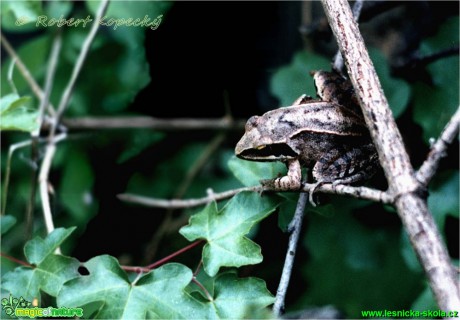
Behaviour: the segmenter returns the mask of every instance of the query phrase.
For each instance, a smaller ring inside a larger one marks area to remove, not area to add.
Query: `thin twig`
[[[455,46],[440,51],[422,56],[416,56],[411,58],[407,60],[396,63],[392,66],[392,75],[405,75],[409,73],[414,73],[415,69],[420,69],[424,68],[428,65],[440,59],[446,58],[455,55],[459,55],[459,46]]]
[[[85,39],[82,46],[80,53],[74,66],[70,79],[65,88],[58,106],[57,112],[51,127],[50,136],[54,135],[56,129],[62,115],[67,107],[74,88],[79,75],[81,71],[87,56],[92,43],[100,26],[100,23],[94,23],[91,28],[89,33]],[[100,21],[102,17],[105,13],[108,6],[109,0],[102,0],[99,6],[95,19],[95,21]]]
[[[9,184],[11,169],[11,162],[13,154],[17,149],[25,147],[30,145],[31,144],[31,140],[27,140],[27,141],[22,142],[11,145],[9,148],[7,159],[6,166],[5,178],[3,186],[3,198],[1,211],[1,215],[5,215],[6,213],[7,193],[8,195]]]
[[[256,186],[239,188],[218,193],[214,193],[202,198],[181,200],[179,199],[166,200],[130,194],[120,194],[117,196],[120,200],[138,204],[145,206],[151,207],[172,208],[176,209],[183,208],[189,208],[204,205],[214,201],[220,201],[231,197],[240,192],[247,191],[251,191],[261,193],[263,192],[280,191],[259,185]],[[378,202],[385,204],[389,204],[393,202],[393,197],[387,192],[365,187],[354,187],[346,185],[340,185],[332,186],[332,184],[325,184],[318,187],[314,184],[304,184],[302,190],[295,189],[291,190],[283,190],[287,192],[303,192],[308,193],[315,188],[315,193],[323,192],[324,193],[350,196],[358,199],[367,200]]]
[[[285,299],[291,276],[296,252],[302,224],[305,208],[309,197],[307,193],[301,193],[298,200],[297,205],[294,216],[292,220],[289,225],[291,234],[289,238],[289,242],[284,265],[275,300],[273,311],[276,316],[279,317],[284,313]]]
[[[15,51],[5,36],[0,32],[0,36],[1,42],[3,46],[7,52],[15,61],[17,66],[24,78],[28,83],[32,90],[39,99],[42,99],[44,94],[43,92],[29,71]]]
[[[16,87],[13,80],[13,76],[14,68],[16,63],[16,59],[14,58],[12,58],[9,69],[8,70],[7,77],[7,81],[8,81],[12,91],[17,95],[19,95]]]
[[[48,233],[52,232],[54,228],[48,191],[48,180],[49,172],[56,149],[57,137],[55,139],[55,133],[59,124],[60,118],[67,107],[71,95],[77,79],[87,55],[91,44],[99,27],[99,23],[94,23],[84,42],[71,76],[62,96],[60,102],[58,109],[52,119],[51,126],[48,138],[48,143],[45,149],[45,156],[40,169],[39,178],[40,193],[45,223]],[[99,21],[107,8],[108,0],[103,0],[100,5],[97,12],[96,21]],[[60,136],[65,138],[65,133]],[[55,251],[60,252],[59,247]]]
[[[59,31],[54,38],[50,56],[48,61],[48,65],[46,77],[45,82],[44,93],[41,98],[38,112],[38,116],[37,120],[38,124],[38,128],[32,133],[32,137],[38,137],[42,127],[46,107],[49,107],[51,91],[53,86],[54,78],[55,73],[58,61],[58,57],[61,49],[62,41],[62,37]]]
[[[201,130],[205,129],[212,130],[243,130],[247,120],[234,120],[228,117],[218,118],[207,118],[197,119],[185,118],[163,119],[145,116],[126,116],[124,117],[91,117],[63,118],[62,123],[69,129],[88,129],[93,130],[116,129],[142,129],[171,130]]]
[[[169,200],[162,199],[158,199],[142,196],[131,194],[120,194],[116,196],[123,201],[134,203],[149,207],[173,208],[177,209],[194,207],[202,205],[207,204],[213,201],[217,201],[229,198],[240,192],[245,191],[254,191],[259,192],[264,189],[260,186],[255,186],[253,187],[245,187],[227,191],[220,193],[214,194],[210,196],[209,195],[203,198],[182,200],[177,199]]]
[[[42,205],[45,224],[48,234],[54,230],[54,225],[50,205],[50,201],[48,191],[48,176],[51,165],[52,160],[56,149],[56,144],[47,144],[45,151],[45,155],[41,167],[38,180],[40,188],[40,193]]]
[[[44,94],[39,106],[37,121],[38,122],[37,129],[31,133],[32,142],[31,147],[31,159],[33,163],[38,163],[38,149],[39,137],[43,121],[46,108],[49,107],[49,100],[52,89],[54,76],[57,64],[59,54],[62,42],[61,33],[58,32],[53,42],[51,53],[49,58],[45,84],[45,89]],[[25,239],[28,240],[31,236],[33,228],[33,214],[35,206],[35,200],[37,184],[37,171],[35,167],[33,168],[31,176],[31,187],[29,200],[26,213],[26,218]]]
[[[457,136],[459,131],[460,121],[460,108],[458,108],[456,112],[445,127],[440,136],[432,146],[427,158],[417,172],[416,175],[417,180],[421,182],[423,185],[427,186],[438,169],[439,163],[442,158],[446,156],[446,152],[449,146]]]
[[[3,46],[7,52],[14,60],[19,70],[26,81],[29,85],[35,95],[39,100],[43,100],[44,93],[33,77],[28,69],[22,61],[5,36],[0,32],[0,40]],[[54,108],[50,103],[50,108],[47,110],[53,115],[54,113]]]
[[[56,148],[56,144],[62,140],[66,138],[66,134],[61,134],[55,137],[52,141],[47,144],[45,150],[45,154],[40,170],[38,178],[40,193],[45,224],[48,234],[54,230],[54,226],[50,204],[50,201],[48,191],[48,177],[50,169]]]

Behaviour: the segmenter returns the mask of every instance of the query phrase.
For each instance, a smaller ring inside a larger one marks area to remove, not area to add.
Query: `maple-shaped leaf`
[[[257,314],[256,312],[270,305],[274,302],[274,298],[268,290],[264,281],[256,278],[238,278],[235,273],[228,272],[217,276],[214,285],[213,301],[207,303],[209,308],[207,319],[213,318],[224,319],[231,319],[254,318],[252,315]]]
[[[24,248],[25,255],[29,263],[36,265],[29,267],[19,267],[4,275],[2,282],[2,288],[8,291],[14,296],[19,297],[21,296],[28,301],[32,301],[36,297],[40,302],[40,289],[52,296],[56,296],[63,284],[67,281],[78,276],[79,261],[73,258],[55,254],[53,252],[70,234],[75,228],[64,229],[58,227],[44,239],[37,237],[29,241]]]
[[[256,223],[267,216],[276,209],[277,203],[272,197],[261,197],[259,194],[251,192],[241,192],[231,199],[221,211],[218,211],[216,203],[211,203],[200,212],[191,217],[188,225],[182,228],[180,232],[187,240],[192,241],[199,239],[205,239],[208,243],[204,246],[202,257],[205,271],[211,276],[216,275],[220,267],[225,266],[231,266],[238,267],[244,265],[260,263],[263,259],[260,247],[245,236]]]
[[[37,237],[27,242],[24,248],[24,252],[27,259],[31,264],[37,265],[41,263],[47,257],[55,251],[60,245],[76,228],[76,227],[66,229],[64,228],[57,228],[44,239]]]
[[[205,318],[204,305],[190,296],[184,289],[190,282],[193,276],[192,271],[185,266],[175,263],[167,264],[146,274],[136,281],[130,282],[126,274],[121,268],[115,258],[107,255],[94,257],[83,265],[88,269],[89,275],[78,277],[67,282],[59,293],[57,299],[58,306],[73,307],[83,307],[90,304],[99,306],[94,314],[85,314],[85,308],[83,308],[85,317],[99,318],[120,319],[155,318],[167,319],[192,318]]]

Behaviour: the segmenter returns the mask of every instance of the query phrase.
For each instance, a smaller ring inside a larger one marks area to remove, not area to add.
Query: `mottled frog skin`
[[[293,106],[285,107],[270,111],[260,116],[253,116],[247,122],[244,135],[238,143],[235,149],[235,154],[242,159],[257,161],[280,161],[285,162],[289,170],[287,176],[263,181],[264,185],[282,190],[287,189],[291,190],[301,187],[301,166],[313,169],[312,173],[318,184],[327,183],[354,183],[368,178],[373,175],[378,163],[377,154],[362,116],[351,83],[337,74],[324,71],[313,71],[312,75],[314,79],[319,99],[315,100],[304,96],[300,97]]]

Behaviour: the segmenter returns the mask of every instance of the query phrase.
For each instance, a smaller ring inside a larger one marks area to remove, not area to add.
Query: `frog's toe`
[[[321,186],[328,182],[323,181],[319,181],[310,189],[309,194],[309,202],[313,205],[311,206],[316,207],[317,205],[314,200],[313,197],[314,192]]]

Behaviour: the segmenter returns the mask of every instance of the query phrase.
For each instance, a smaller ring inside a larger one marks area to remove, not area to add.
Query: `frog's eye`
[[[261,145],[256,147],[257,150],[261,150],[265,148],[267,146],[265,145]]]
[[[259,116],[251,116],[253,117],[249,118],[245,126],[245,130],[247,131],[251,131],[250,130],[257,127],[259,120]]]

